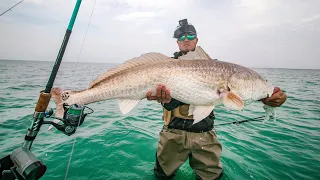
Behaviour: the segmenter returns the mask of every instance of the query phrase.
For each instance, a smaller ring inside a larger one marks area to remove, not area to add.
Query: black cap
[[[197,35],[197,33],[195,27],[193,25],[189,24],[188,23],[187,19],[183,19],[179,21],[179,26],[176,27],[178,28],[174,31],[174,35],[173,37],[175,38],[179,38],[185,34],[192,35]]]

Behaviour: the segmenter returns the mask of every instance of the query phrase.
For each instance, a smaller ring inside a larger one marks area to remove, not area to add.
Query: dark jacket
[[[214,112],[212,111],[209,116],[206,117],[206,118],[199,122],[193,125],[192,124],[193,120],[187,120],[175,117],[169,124],[168,126],[169,128],[180,129],[190,130],[191,131],[196,130],[205,131],[209,130],[213,128],[215,116],[214,117]],[[170,111],[178,107],[179,106],[186,104],[184,103],[179,101],[173,98],[169,101],[171,102],[162,104],[162,105],[166,110]],[[177,59],[179,59],[177,58],[183,54],[180,52],[176,52],[172,58]]]

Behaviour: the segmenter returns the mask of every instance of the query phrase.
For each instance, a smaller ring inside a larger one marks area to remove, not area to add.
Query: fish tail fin
[[[271,106],[265,104],[263,107],[266,113],[263,123],[269,120],[271,115],[273,116],[274,122],[276,122],[276,109],[275,107],[271,107]]]
[[[63,89],[59,88],[52,88],[51,92],[52,96],[53,99],[56,105],[56,112],[55,117],[62,118],[63,118],[64,113],[63,102],[62,96],[61,96],[63,92]],[[57,123],[61,120],[55,119],[52,121],[55,123]],[[51,126],[47,129],[50,130],[53,128],[53,125],[49,125]]]

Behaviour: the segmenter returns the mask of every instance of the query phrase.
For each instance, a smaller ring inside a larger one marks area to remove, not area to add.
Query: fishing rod
[[[0,14],[0,16],[4,15],[6,13],[11,10],[16,6],[24,1],[25,0],[21,0],[21,1],[17,3],[13,6],[7,10]]]
[[[65,51],[77,16],[82,0],[77,0],[63,40],[54,65],[44,91],[41,91],[33,114],[33,121],[25,136],[23,146],[15,150],[12,154],[0,159],[0,180],[37,180],[43,176],[47,168],[30,150],[33,142],[35,139],[40,129],[43,124],[51,124],[60,131],[69,136],[75,133],[77,127],[82,124],[86,115],[93,113],[93,110],[88,107],[83,105],[73,104],[69,106],[63,104],[64,114],[63,118],[51,117],[53,113],[52,108],[47,108],[51,98],[51,90],[62,60]],[[63,124],[57,124],[52,121],[44,121],[44,118],[52,118],[59,119]],[[85,113],[86,108],[92,111],[91,112]]]

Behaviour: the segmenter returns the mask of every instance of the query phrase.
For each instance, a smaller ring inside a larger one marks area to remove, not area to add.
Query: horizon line
[[[246,67],[248,68],[265,69],[282,69],[299,70],[320,70],[320,68],[313,68],[315,69],[309,68],[302,68],[304,69],[292,68],[276,67]],[[46,60],[35,60],[19,59],[0,59],[0,61],[25,61],[42,62],[55,62],[55,60],[50,60],[52,61]],[[123,64],[121,63],[104,62],[88,62],[78,61],[80,62],[74,61],[63,61],[61,62],[72,63],[86,63],[103,64]]]

